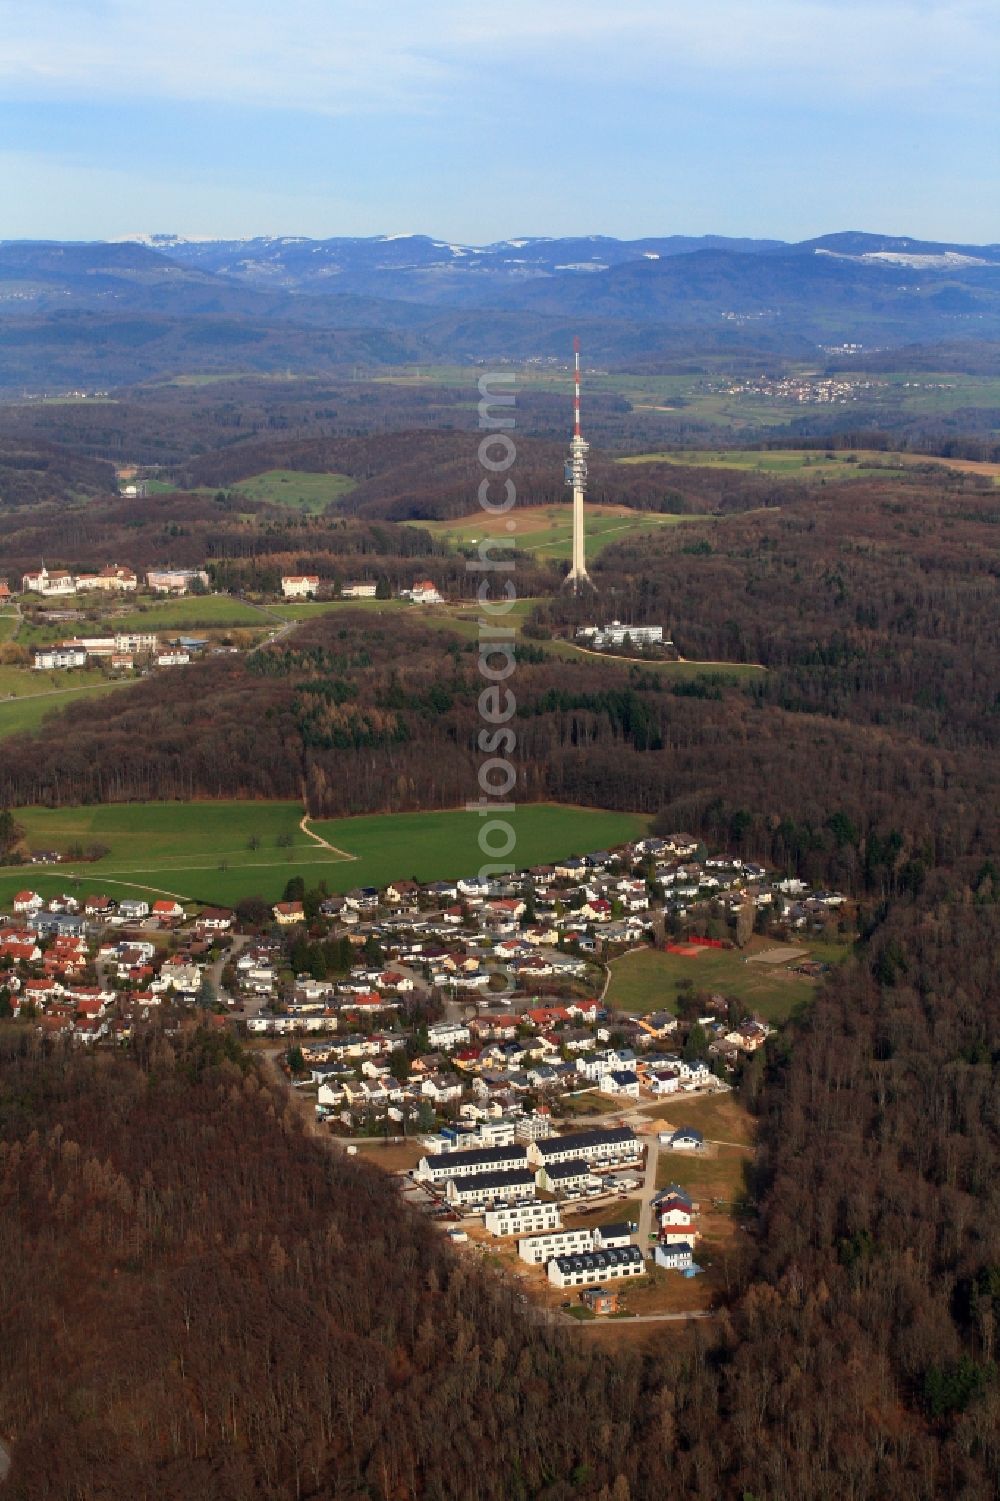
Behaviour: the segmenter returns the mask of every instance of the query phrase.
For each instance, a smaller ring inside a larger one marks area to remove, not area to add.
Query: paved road
[[[638,1225],[638,1243],[645,1257],[649,1255],[649,1238],[652,1227],[652,1198],[656,1191],[656,1178],[659,1147],[658,1134],[652,1131],[646,1138],[647,1148],[645,1176],[641,1192],[642,1200]]]

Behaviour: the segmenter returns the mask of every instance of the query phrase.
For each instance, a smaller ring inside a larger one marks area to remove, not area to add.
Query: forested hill
[[[628,243],[598,237],[561,241],[535,237],[483,247],[458,246],[417,236],[314,242],[285,237],[211,245],[168,238],[151,245],[0,242],[0,275],[8,292],[0,306],[0,385],[9,389],[125,384],[186,371],[327,372],[367,362],[563,359],[574,331],[583,335],[590,357],[618,367],[687,354],[723,352],[815,359],[822,348],[850,342],[873,346],[1000,337],[1000,252],[997,247],[932,244],[876,235],[840,234],[794,245],[675,236]]]

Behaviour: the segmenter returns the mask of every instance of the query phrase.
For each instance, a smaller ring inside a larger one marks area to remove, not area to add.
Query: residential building
[[[547,1107],[542,1107],[518,1119],[516,1126],[516,1133],[517,1139],[528,1142],[546,1139],[552,1136],[553,1130],[551,1115]]]
[[[548,1164],[538,1170],[536,1180],[539,1188],[558,1195],[581,1191],[593,1185],[595,1180],[588,1163],[582,1159],[572,1159]]]
[[[156,592],[176,594],[186,594],[196,583],[207,589],[209,585],[209,577],[205,569],[183,568],[167,568],[148,571],[146,577],[147,587]]]
[[[430,1024],[427,1029],[428,1040],[432,1048],[448,1050],[470,1043],[470,1032],[468,1026],[459,1023],[443,1022]]]
[[[632,1244],[632,1236],[636,1228],[634,1224],[627,1222],[615,1222],[598,1226],[593,1229],[593,1249],[597,1250],[618,1248]]]
[[[511,1144],[467,1150],[452,1151],[421,1157],[415,1176],[432,1183],[443,1183],[452,1178],[489,1174],[528,1167],[528,1155],[525,1146]]]
[[[54,646],[35,650],[33,666],[35,670],[56,670],[82,668],[86,665],[87,655],[85,651],[75,646]]]
[[[689,1126],[680,1128],[670,1133],[660,1133],[660,1144],[667,1146],[670,1150],[700,1152],[705,1150],[706,1144],[703,1134],[694,1128]]]
[[[126,922],[140,921],[149,916],[150,908],[148,902],[142,899],[133,899],[125,898],[119,903],[118,917]]]
[[[606,1288],[593,1287],[582,1289],[580,1293],[580,1301],[597,1317],[613,1315],[619,1311],[620,1298],[617,1292]]]
[[[542,1231],[559,1230],[562,1224],[560,1206],[553,1202],[530,1199],[514,1205],[499,1206],[487,1212],[484,1221],[485,1228],[495,1237],[518,1236]]]
[[[621,1162],[638,1160],[642,1153],[642,1145],[630,1127],[580,1132],[530,1142],[528,1149],[529,1160],[541,1167],[582,1157],[591,1167],[610,1166]]]
[[[658,1244],[654,1250],[654,1258],[655,1264],[666,1269],[684,1271],[693,1266],[693,1249],[690,1243],[685,1241],[680,1241],[673,1244]]]
[[[559,1288],[640,1276],[645,1273],[645,1264],[641,1250],[637,1245],[606,1250],[587,1252],[553,1258],[548,1265],[548,1278],[553,1285]]]
[[[353,599],[376,598],[377,583],[361,581],[345,584],[341,590],[341,597],[347,599]]]
[[[172,922],[182,920],[185,915],[183,905],[175,899],[158,899],[153,904],[150,914],[162,922]]]
[[[478,1204],[487,1206],[524,1199],[535,1198],[535,1178],[530,1170],[524,1169],[450,1178],[447,1183],[446,1194],[449,1203],[462,1207]]]
[[[303,922],[305,918],[303,903],[299,901],[280,902],[273,905],[272,910],[275,920],[279,925],[288,926]]]
[[[286,598],[307,598],[316,594],[319,588],[320,582],[319,576],[311,575],[288,575],[281,578],[282,595]]]
[[[614,1070],[602,1076],[600,1082],[600,1089],[602,1093],[621,1096],[637,1100],[640,1096],[640,1087],[638,1075],[633,1070]]]
[[[518,1239],[518,1254],[521,1260],[531,1265],[545,1265],[555,1256],[573,1254],[593,1250],[593,1231],[587,1228],[553,1230],[543,1234]]]
[[[413,603],[443,603],[443,598],[432,581],[426,579],[415,582],[410,590],[401,590],[401,597],[410,599]]]

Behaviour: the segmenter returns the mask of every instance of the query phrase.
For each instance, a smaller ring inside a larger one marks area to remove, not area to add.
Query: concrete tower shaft
[[[584,586],[595,588],[586,569],[584,503],[587,474],[586,456],[590,447],[582,437],[581,422],[581,383],[579,338],[574,338],[574,428],[569,457],[566,464],[566,482],[573,486],[573,535],[571,568],[565,581],[577,592]]]

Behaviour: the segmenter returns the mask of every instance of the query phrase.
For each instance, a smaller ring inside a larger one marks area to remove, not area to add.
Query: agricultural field
[[[847,480],[862,477],[884,476],[888,473],[931,467],[977,474],[1000,483],[1000,464],[928,457],[920,454],[884,452],[871,450],[841,451],[810,449],[761,450],[757,449],[717,450],[701,449],[674,449],[665,451],[628,456],[617,461],[624,466],[656,462],[737,472],[763,473],[806,481]]]
[[[331,893],[413,876],[424,882],[478,871],[484,859],[478,848],[479,819],[463,810],[350,818],[310,824],[314,837],[301,829],[302,807],[296,802],[168,803],[112,805],[54,810],[28,807],[15,813],[31,849],[59,850],[99,842],[110,850],[99,862],[31,868],[30,883],[46,897],[63,890],[75,879],[113,895],[157,891],[189,900],[230,905],[253,894],[277,901],[289,877],[302,874],[309,885],[324,881]],[[648,823],[642,816],[541,804],[520,806],[510,818],[518,837],[513,861],[525,867],[639,837]],[[27,878],[23,867],[0,873],[0,904],[8,903]]]
[[[506,516],[487,516],[482,510],[468,517],[445,521],[411,523],[454,547],[470,546],[486,536],[501,538],[521,550],[551,560],[570,560],[572,548],[572,506],[555,504],[544,506],[517,506]],[[585,507],[588,556],[594,556],[609,544],[643,535],[664,527],[715,519],[707,516],[666,514],[642,511],[623,506],[588,502]]]
[[[793,421],[821,408],[804,405],[787,397],[728,393],[722,387],[734,377],[730,363],[704,357],[700,370],[685,374],[633,373],[584,369],[585,390],[591,394],[624,397],[636,411],[662,416],[665,437],[678,420],[717,428],[720,437]],[[895,371],[877,374],[878,388],[867,392],[866,411],[881,409],[891,415],[947,415],[971,407],[1000,407],[1000,378],[951,372]],[[476,406],[474,373],[464,366],[404,366],[378,373],[375,382],[413,388],[437,385],[470,392],[469,408]],[[518,391],[564,395],[568,411],[572,396],[572,371],[568,358],[564,368],[520,367],[515,372]],[[787,374],[810,379],[819,373],[814,365],[788,365]],[[838,371],[838,379],[860,383],[874,379],[868,371]],[[747,368],[746,375],[759,373]]]
[[[234,492],[251,500],[291,508],[306,514],[320,514],[357,488],[357,481],[346,475],[338,473],[317,473],[288,470],[272,470],[240,481],[231,487]]]
[[[642,1014],[659,1009],[675,1010],[678,985],[689,980],[698,990],[717,991],[740,1000],[769,1022],[782,1022],[814,995],[815,982],[806,976],[790,973],[790,964],[798,955],[829,963],[846,956],[847,950],[804,940],[801,945],[788,945],[784,963],[778,957],[784,946],[755,938],[747,951],[705,949],[691,956],[650,949],[635,950],[613,961],[607,1001],[617,1009]],[[779,962],[766,963],[753,959],[754,954],[770,951]]]

